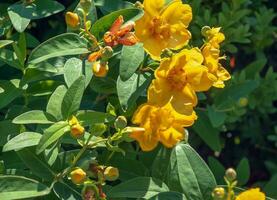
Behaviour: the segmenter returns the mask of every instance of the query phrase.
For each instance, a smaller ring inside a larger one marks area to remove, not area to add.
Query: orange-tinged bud
[[[104,175],[105,179],[109,181],[115,181],[119,176],[119,172],[117,168],[109,166],[110,167],[105,168]]]
[[[139,41],[138,39],[133,32],[131,32],[127,33],[124,37],[118,39],[118,43],[123,44],[121,45],[131,46],[135,44]]]
[[[121,14],[114,22],[111,27],[109,31],[113,33],[117,33],[115,32],[119,31],[120,27],[123,25],[124,21],[123,17]]]
[[[101,51],[99,51],[91,53],[88,57],[88,61],[91,62],[95,62],[101,55]]]
[[[70,175],[71,181],[75,184],[81,184],[85,181],[86,177],[86,172],[84,171],[80,168],[78,168],[74,169],[73,171],[71,171]]]
[[[83,135],[85,130],[83,126],[82,126],[78,123],[79,124],[72,125],[71,128],[71,133],[72,137],[77,138],[81,137]]]
[[[93,74],[97,77],[105,77],[107,75],[109,68],[107,62],[101,63],[99,60],[98,62],[94,62],[93,67],[92,65]]]
[[[79,16],[75,13],[71,12],[67,12],[65,16],[66,24],[71,27],[74,28],[76,28],[79,24]]]

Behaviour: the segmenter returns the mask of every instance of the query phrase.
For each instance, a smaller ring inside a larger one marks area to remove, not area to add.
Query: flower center
[[[170,84],[172,89],[182,90],[185,86],[187,83],[187,77],[185,72],[182,68],[178,68],[174,67],[176,68],[171,69],[168,74],[167,77],[167,79],[169,83]]]
[[[163,20],[162,21],[161,17],[155,17],[150,23],[150,30],[152,35],[158,39],[166,39],[170,37],[170,25]]]
[[[153,132],[157,132],[166,130],[171,127],[174,121],[174,116],[172,115],[170,110],[165,108],[161,108],[159,109],[158,109],[150,115],[151,127]]]

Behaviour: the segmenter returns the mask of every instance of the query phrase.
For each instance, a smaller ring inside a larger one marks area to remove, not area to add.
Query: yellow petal
[[[171,100],[172,96],[170,87],[165,80],[160,79],[156,79],[152,81],[152,83],[148,89],[148,101],[149,103],[157,105],[161,107],[165,105]]]
[[[148,130],[147,130],[143,133],[137,132],[130,134],[130,137],[134,139],[138,142],[140,146],[143,151],[150,151],[154,149],[157,145],[158,144],[158,140],[157,136]]]
[[[243,192],[236,197],[236,200],[265,200],[266,198],[264,193],[260,192],[260,189],[258,188],[254,189],[250,189]]]
[[[153,16],[159,16],[160,11],[162,10],[165,4],[165,0],[144,0],[143,4],[144,8],[144,11],[148,13]]]
[[[161,131],[160,134],[160,139],[159,139],[162,144],[168,148],[172,148],[174,146],[179,142],[184,139],[184,128],[183,128],[180,126],[176,129],[172,127],[164,131]]]

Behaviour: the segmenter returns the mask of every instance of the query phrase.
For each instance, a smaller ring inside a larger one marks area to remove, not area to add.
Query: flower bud
[[[107,75],[109,68],[107,62],[103,62],[97,61],[98,62],[94,62],[92,68],[93,74],[97,77],[105,77]]]
[[[78,119],[74,116],[72,116],[70,120],[68,122],[70,126],[75,125],[79,123]]]
[[[109,46],[107,46],[103,48],[101,57],[105,60],[106,60],[112,57],[113,55],[113,49]]]
[[[126,127],[127,125],[127,119],[123,116],[119,116],[115,121],[114,125],[116,129],[122,129]]]
[[[225,195],[225,191],[224,188],[220,187],[218,187],[214,189],[212,195],[214,199],[215,200],[224,200]]]
[[[225,176],[227,180],[231,182],[235,180],[236,180],[237,176],[237,175],[236,171],[232,168],[228,168],[225,173]]]
[[[75,13],[71,12],[67,12],[65,16],[66,24],[71,27],[74,28],[76,28],[79,24],[79,16]]]
[[[103,123],[95,123],[97,124],[93,124],[91,130],[92,134],[96,136],[101,136],[106,130],[107,126]]]
[[[71,136],[75,138],[77,138],[81,137],[84,133],[85,130],[83,126],[82,126],[78,123],[76,124],[71,126]]]
[[[90,12],[92,1],[90,0],[80,0],[80,4],[83,9],[84,10],[86,14]]]
[[[245,97],[243,97],[239,99],[238,104],[240,107],[244,107],[248,105],[248,99]]]
[[[80,168],[78,168],[74,169],[73,171],[71,171],[70,175],[71,181],[75,184],[81,184],[85,181],[86,177],[86,172],[84,171]]]
[[[203,28],[202,26],[201,33],[204,37],[208,37],[208,36],[207,32],[211,30],[212,29],[208,26],[204,26]]]
[[[104,174],[104,178],[109,181],[115,181],[119,176],[119,172],[117,168],[109,166],[110,167],[105,168]]]

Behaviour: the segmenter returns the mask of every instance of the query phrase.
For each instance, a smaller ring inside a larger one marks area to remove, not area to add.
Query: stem
[[[57,178],[56,179],[58,180],[69,174],[71,170],[75,167],[77,163],[83,154],[87,149],[88,147],[93,146],[99,143],[107,140],[108,139],[99,140],[90,145],[89,144],[90,141],[93,135],[94,134],[90,134],[90,135],[83,147],[78,153],[74,159],[71,165],[69,166],[71,167],[66,168],[62,173],[58,174]]]
[[[96,46],[99,46],[98,42],[94,35],[91,34],[89,30],[88,30],[86,25],[87,21],[87,17],[86,13],[83,13],[84,27],[85,31]]]

